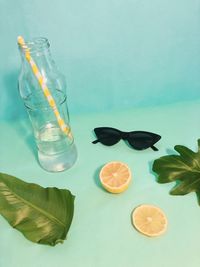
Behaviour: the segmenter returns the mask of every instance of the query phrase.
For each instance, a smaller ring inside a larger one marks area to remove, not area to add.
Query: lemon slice
[[[117,162],[110,162],[103,166],[103,167],[100,172],[99,177],[100,177],[100,181],[102,185],[108,192],[115,193],[120,193],[126,190],[128,187],[131,180],[131,172],[129,168],[125,163],[119,162],[115,161]]]
[[[158,236],[162,234],[166,231],[167,227],[167,219],[163,211],[159,208],[155,206],[149,205],[141,205],[134,209],[134,210],[132,214],[132,222],[136,229],[143,234],[152,237]]]

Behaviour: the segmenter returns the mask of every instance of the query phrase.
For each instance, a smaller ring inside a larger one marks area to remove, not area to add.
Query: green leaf
[[[176,181],[176,185],[172,189],[170,192],[171,195],[183,195],[187,194],[191,192],[196,192],[198,201],[200,206],[200,138],[198,141],[198,152],[194,152],[185,146],[177,145],[173,148],[181,155],[172,155],[164,156],[160,158],[155,160],[153,164],[153,171],[158,174],[157,181],[160,183],[166,183]]]
[[[25,237],[30,240],[37,243],[50,245],[53,246],[64,241],[72,221],[74,209],[74,197],[69,190],[54,188],[44,188],[36,184],[31,183],[27,183],[15,177],[6,174],[0,173],[0,213],[9,223],[13,227],[22,232]]]

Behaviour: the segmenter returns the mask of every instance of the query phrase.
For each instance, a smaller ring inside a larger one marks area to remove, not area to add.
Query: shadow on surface
[[[22,99],[21,99],[18,88],[18,81],[19,71],[16,70],[12,70],[12,72],[10,72],[4,75],[3,77],[3,81],[5,88],[4,93],[6,97],[5,98],[4,106],[5,114],[3,114],[5,118],[11,120],[21,117],[25,117],[26,110],[25,110]]]
[[[5,89],[5,94],[6,96],[4,106],[5,113],[4,116],[6,120],[14,121],[13,126],[20,138],[24,139],[28,147],[34,155],[34,156],[37,160],[37,150],[32,130],[31,124],[28,118],[27,112],[20,95],[18,88],[18,81],[19,71],[17,70],[12,70],[12,72],[7,73],[3,78]]]
[[[104,165],[105,164],[102,165],[96,169],[96,170],[93,177],[94,177],[94,181],[98,188],[99,187],[101,190],[106,191],[102,186],[100,181],[99,176],[100,171]]]
[[[156,181],[157,181],[158,176],[157,173],[156,174],[153,170],[153,167],[154,161],[164,156],[167,156],[177,154],[177,152],[175,150],[171,149],[166,149],[166,154],[163,155],[153,160],[148,163],[149,168],[149,172],[154,176]]]
[[[154,161],[154,160],[150,161],[148,164],[149,168],[149,172],[153,175],[156,176],[156,175],[155,171],[154,173],[152,169]]]
[[[167,156],[174,155],[178,153],[174,150],[170,148],[167,148],[166,150],[166,154],[163,155],[153,160],[148,163],[149,167],[149,171],[155,178],[156,183],[158,181],[157,178],[158,180],[158,175],[157,173],[153,171],[153,165],[154,161],[162,157]]]
[[[31,124],[29,120],[27,119],[23,119],[25,120],[19,120],[15,125],[15,129],[18,134],[20,138],[24,139],[25,142],[28,147],[33,154],[35,158],[37,161],[38,163],[37,153],[37,149],[32,130]]]

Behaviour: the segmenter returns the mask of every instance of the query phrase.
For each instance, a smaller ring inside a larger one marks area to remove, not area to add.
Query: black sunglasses
[[[111,146],[117,143],[122,139],[128,141],[129,145],[133,148],[137,150],[141,150],[149,148],[151,148],[155,151],[159,150],[153,145],[161,139],[161,136],[157,134],[149,132],[143,131],[139,131],[123,132],[117,129],[109,127],[99,127],[94,129],[94,131],[98,139],[91,143],[95,144],[99,142],[107,146]]]

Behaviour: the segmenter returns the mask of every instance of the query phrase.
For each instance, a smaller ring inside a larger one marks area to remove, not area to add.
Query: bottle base
[[[45,154],[40,151],[38,151],[38,159],[41,166],[44,170],[51,172],[61,172],[66,170],[72,167],[76,161],[77,159],[77,150],[75,144],[72,144],[68,149],[68,150],[62,153],[53,155],[49,155]]]

